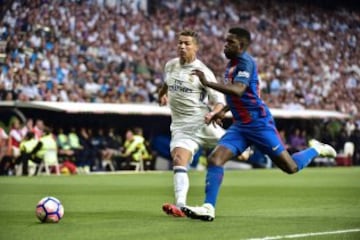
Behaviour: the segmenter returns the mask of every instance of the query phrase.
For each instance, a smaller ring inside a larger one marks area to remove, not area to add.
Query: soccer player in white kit
[[[190,186],[187,170],[187,166],[192,160],[194,155],[201,145],[209,148],[214,147],[225,131],[222,127],[211,124],[207,124],[213,115],[219,112],[225,104],[225,100],[223,94],[202,85],[197,76],[191,74],[192,70],[197,69],[203,71],[207,80],[217,82],[216,78],[210,69],[195,56],[198,50],[198,38],[196,32],[192,31],[181,31],[178,37],[177,51],[178,57],[167,62],[165,66],[165,80],[163,85],[159,92],[159,104],[162,106],[169,104],[171,111],[172,122],[170,127],[172,136],[170,146],[171,153],[173,164],[174,178],[173,176],[174,186],[175,204],[166,203],[161,207],[165,213],[176,217],[186,217],[180,208],[186,205],[187,194]],[[212,109],[208,103],[211,103]]]

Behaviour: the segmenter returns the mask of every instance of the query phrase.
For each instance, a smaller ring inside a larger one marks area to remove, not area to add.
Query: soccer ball
[[[60,201],[56,198],[54,197],[48,196],[41,199],[36,206],[36,216],[41,222],[46,223],[55,223],[59,222],[62,218],[64,214],[64,208]]]

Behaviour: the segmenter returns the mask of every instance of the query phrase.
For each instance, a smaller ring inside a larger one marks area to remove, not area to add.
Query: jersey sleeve
[[[248,86],[249,84],[251,74],[253,67],[253,66],[252,62],[246,59],[241,59],[238,64],[236,68],[236,72],[234,74],[234,82],[237,82],[242,83]]]

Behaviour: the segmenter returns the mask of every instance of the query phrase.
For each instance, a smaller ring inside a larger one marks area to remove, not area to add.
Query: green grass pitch
[[[15,240],[34,239],[38,240],[77,239],[91,240],[108,239],[121,240],[125,239],[134,240],[139,239],[170,240],[183,239],[210,240],[263,238],[267,236],[282,236],[294,234],[324,232],[348,229],[360,229],[360,168],[347,168],[308,168],[297,174],[289,176],[277,169],[265,170],[226,171],[217,206],[216,219],[212,222],[166,216],[161,210],[163,202],[173,202],[172,172],[149,172],[137,174],[120,174],[64,176],[12,177],[0,177],[0,239]],[[58,224],[42,224],[35,218],[35,206],[41,198],[49,195],[59,198],[63,203],[65,210],[64,218]],[[193,206],[203,202],[205,172],[190,171],[190,181],[191,185],[188,197],[188,204]],[[360,239],[360,231],[346,233],[304,237],[300,239]]]

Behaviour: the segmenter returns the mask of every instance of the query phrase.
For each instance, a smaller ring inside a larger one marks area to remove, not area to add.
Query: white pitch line
[[[347,230],[342,230],[323,232],[317,232],[309,233],[297,234],[273,236],[269,236],[261,238],[255,238],[245,239],[248,240],[274,240],[283,239],[300,238],[313,236],[326,235],[338,234],[356,232],[360,232],[360,229],[345,229]]]

